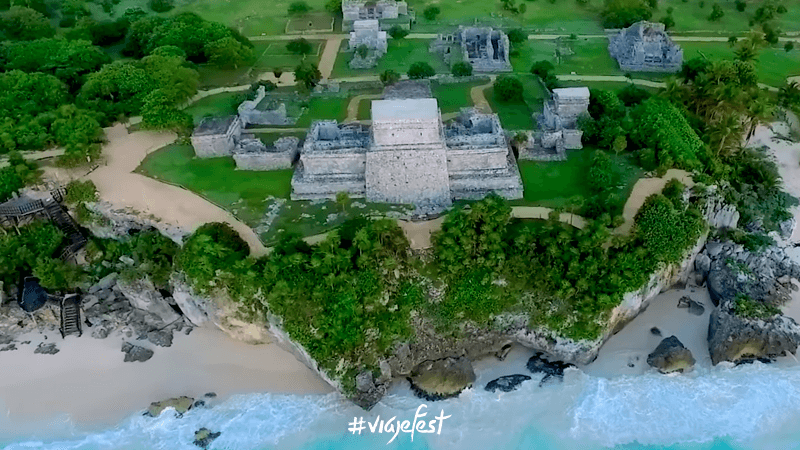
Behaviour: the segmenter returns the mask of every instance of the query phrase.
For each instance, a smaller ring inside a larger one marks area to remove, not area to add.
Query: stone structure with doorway
[[[609,52],[612,57],[617,60],[621,69],[627,71],[666,72],[677,72],[681,68],[683,60],[683,50],[673,42],[666,32],[664,24],[641,21],[621,30],[617,33],[609,36]]]
[[[388,48],[386,31],[380,31],[379,20],[361,20],[354,22],[353,29],[350,33],[349,46],[349,51],[353,53],[353,57],[349,63],[350,67],[356,69],[365,69],[373,67],[377,65],[377,60],[385,54]],[[365,55],[359,54],[362,48],[367,50]]]
[[[539,160],[566,160],[566,150],[582,148],[581,138],[582,134],[578,127],[578,121],[581,116],[588,115],[588,109],[590,97],[589,89],[585,87],[553,88],[550,99],[544,102],[543,114],[537,116],[539,130],[529,135],[527,145],[520,153],[520,159]]]
[[[239,117],[234,115],[225,117],[209,118],[204,119],[195,129],[191,137],[191,141],[196,154],[200,158],[209,158],[225,156],[230,156],[238,141],[241,134],[242,127],[242,123]]]
[[[243,135],[240,140],[238,145],[233,149],[233,158],[236,164],[237,169],[242,170],[268,171],[273,170],[291,169],[297,159],[299,152],[299,139],[291,136],[279,138],[270,146],[265,145],[261,140],[252,135]]]
[[[253,100],[247,100],[241,103],[237,109],[243,127],[253,124],[260,125],[293,125],[297,119],[288,117],[286,103],[267,98],[265,86],[259,86],[256,96]]]
[[[405,1],[385,0],[342,0],[342,7],[343,20],[342,27],[343,31],[351,31],[355,22],[363,20],[378,20],[383,28],[387,29],[394,25],[398,25],[406,29],[410,29],[410,23],[412,15]]]
[[[352,197],[365,197],[367,201],[412,204],[420,211],[440,211],[459,199],[477,199],[493,192],[510,199],[522,198],[522,184],[518,169],[497,116],[493,114],[481,114],[471,109],[465,110],[457,120],[445,126],[442,122],[437,100],[430,98],[399,98],[372,101],[372,127],[356,124],[341,125],[334,121],[321,121],[313,124],[306,139],[292,182],[292,198],[298,200],[325,198],[332,199],[340,192],[346,192]]]
[[[470,63],[475,72],[509,72],[513,70],[509,60],[510,43],[507,36],[504,32],[488,27],[468,27],[460,26],[457,32],[450,34],[441,34],[430,44],[430,51],[441,55],[447,64],[454,62],[453,54],[461,54],[459,59]]]

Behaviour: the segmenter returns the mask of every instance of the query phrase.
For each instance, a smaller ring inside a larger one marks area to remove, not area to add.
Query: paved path
[[[93,181],[97,187],[101,198],[119,207],[134,210],[144,214],[150,214],[166,222],[182,228],[191,231],[203,224],[211,222],[225,222],[232,226],[249,245],[253,254],[257,256],[265,254],[266,250],[252,229],[218,206],[185,189],[160,182],[133,172],[148,154],[175,141],[176,134],[169,132],[140,131],[129,134],[125,126],[121,124],[105,129],[108,143],[103,149],[107,163],[84,177]]]
[[[685,185],[689,187],[694,185],[691,174],[685,171],[676,169],[669,169],[663,177],[659,178],[642,178],[637,181],[624,207],[623,212],[624,223],[614,230],[615,233],[621,235],[627,235],[632,229],[634,218],[636,214],[650,195],[661,192],[669,180],[676,179]]]

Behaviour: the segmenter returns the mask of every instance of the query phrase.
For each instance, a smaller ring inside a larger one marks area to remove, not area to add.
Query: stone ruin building
[[[252,134],[243,134],[242,121],[239,116],[204,119],[194,131],[191,139],[197,158],[208,158],[232,156],[239,170],[267,170],[288,169],[292,167],[299,154],[299,139],[292,137],[279,138],[272,146],[266,146],[262,141]]]
[[[387,29],[394,25],[398,25],[409,30],[411,15],[406,1],[384,0],[342,0],[343,25],[343,31],[350,31],[356,21],[365,20],[377,20],[381,22],[388,22],[384,28]]]
[[[617,34],[609,36],[609,52],[612,57],[617,60],[622,70],[631,71],[664,72],[677,72],[681,68],[683,60],[683,50],[666,34],[664,24],[640,21],[625,29],[620,30]]]
[[[522,198],[523,189],[518,169],[497,116],[493,114],[480,114],[474,110],[465,110],[455,123],[443,126],[436,98],[397,98],[372,101],[372,125],[351,124],[343,125],[333,121],[318,121],[313,124],[306,138],[292,181],[292,199],[301,200],[325,198],[332,199],[340,192],[346,192],[352,197],[364,197],[371,202],[411,204],[424,211],[439,211],[459,199],[477,199],[494,192],[508,199]]]
[[[510,44],[507,36],[504,32],[488,27],[461,27],[454,34],[441,34],[431,44],[430,51],[441,55],[447,64],[454,62],[453,54],[459,49],[461,58],[455,60],[462,60],[470,63],[475,72],[511,72],[512,68],[509,59]]]
[[[578,119],[584,115],[588,115],[588,109],[590,97],[589,89],[585,87],[554,88],[550,99],[544,102],[543,113],[536,118],[540,129],[529,136],[527,148],[520,152],[520,159],[543,160],[566,160],[566,149],[582,149],[582,132],[578,128]]]
[[[287,113],[286,104],[267,98],[266,94],[266,90],[264,86],[259,86],[256,97],[252,100],[247,100],[240,104],[238,108],[238,114],[244,127],[251,124],[264,125],[292,125],[296,122],[296,118],[290,118]]]
[[[351,68],[358,69],[365,69],[373,67],[377,65],[377,60],[387,52],[388,47],[386,31],[380,31],[379,20],[360,20],[353,23],[353,31],[350,32],[349,47],[349,51],[353,53],[353,57],[349,64]],[[363,45],[368,49],[367,57],[362,57],[357,54],[357,49]]]

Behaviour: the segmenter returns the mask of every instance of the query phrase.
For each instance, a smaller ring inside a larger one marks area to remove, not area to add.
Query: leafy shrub
[[[640,148],[653,149],[658,166],[665,168],[676,167],[689,170],[699,166],[699,156],[703,149],[704,145],[681,112],[672,103],[660,98],[653,97],[639,104],[631,114],[633,118],[633,127],[630,135]]]
[[[733,312],[738,316],[751,319],[755,319],[768,320],[781,313],[780,308],[757,301],[744,294],[740,293],[735,297],[733,308]]]
[[[409,31],[402,27],[398,25],[394,25],[389,29],[388,34],[394,39],[401,39],[405,37],[409,34]]]
[[[526,41],[528,37],[526,33],[520,28],[516,28],[509,31],[507,35],[509,40],[513,44],[518,44],[522,43]]]
[[[693,208],[683,210],[672,203],[668,198],[661,194],[654,194],[647,198],[634,219],[636,237],[641,240],[643,245],[657,260],[669,263],[676,263],[682,259],[687,249],[697,241],[704,229],[705,223],[699,212]]]
[[[217,285],[217,271],[227,270],[246,257],[249,253],[249,248],[236,231],[226,224],[222,223],[209,223],[201,226],[187,239],[175,261],[176,269],[184,272],[192,285],[201,292],[207,292]]]
[[[431,21],[435,21],[438,16],[441,12],[441,10],[438,6],[432,5],[427,7],[426,7],[423,12],[423,16],[426,20]]]
[[[287,50],[292,53],[300,55],[306,55],[311,53],[312,47],[310,42],[304,38],[300,38],[290,41],[286,46]]]
[[[303,1],[294,1],[289,5],[288,10],[289,15],[301,15],[306,13],[310,11],[311,7],[307,3]]]
[[[712,11],[710,15],[708,16],[708,20],[714,22],[714,21],[718,21],[724,16],[724,12],[720,4],[718,3],[714,3],[712,7]]]
[[[617,96],[624,105],[628,107],[636,106],[651,97],[651,94],[647,91],[633,84],[628,84],[627,86],[618,92]]]
[[[639,21],[651,19],[652,13],[652,8],[648,3],[642,0],[605,0],[604,8],[601,12],[604,28],[625,28]]]
[[[48,222],[35,222],[31,224],[19,227],[19,234],[15,233],[0,234],[0,278],[7,287],[18,282],[20,274],[31,273],[40,261],[45,261],[56,256],[64,238],[64,234],[56,227]]]
[[[396,83],[400,78],[400,74],[393,70],[388,69],[380,74],[380,81],[385,85],[390,85]]]
[[[94,202],[98,200],[98,192],[94,183],[90,180],[83,181],[73,180],[66,186],[67,193],[65,197],[65,201],[70,204],[77,204],[87,202]]]

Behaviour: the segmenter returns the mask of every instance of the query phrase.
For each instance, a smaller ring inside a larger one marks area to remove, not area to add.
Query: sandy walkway
[[[490,106],[485,96],[485,92],[484,91],[493,85],[497,76],[491,75],[489,82],[483,85],[476,86],[471,88],[470,93],[471,99],[474,106],[479,110],[484,113],[491,113],[492,111]]]
[[[359,95],[352,98],[348,105],[347,116],[344,122],[354,122],[358,120],[358,114],[360,103],[363,100],[379,99],[383,96],[380,94],[366,94],[362,95]]]
[[[114,336],[101,340],[87,336],[62,338],[55,332],[44,342],[55,342],[60,350],[56,355],[33,354],[36,345],[44,340],[44,335],[33,333],[20,340],[30,340],[32,344],[19,346],[17,351],[0,352],[0,409],[0,436],[28,434],[40,435],[51,427],[42,427],[41,421],[52,421],[55,434],[68,424],[60,416],[67,414],[81,429],[113,426],[133,412],[146,409],[150,402],[181,395],[196,397],[213,391],[223,398],[234,394],[256,392],[322,393],[332,390],[327,384],[292,355],[274,344],[250,345],[230,339],[222,331],[196,327],[189,336],[177,332],[170,348],[152,347],[155,355],[147,362],[126,363],[120,350],[123,340]],[[131,341],[146,347],[148,342]]]
[[[691,174],[685,171],[676,169],[669,169],[662,178],[642,178],[637,181],[623,209],[623,217],[625,221],[622,225],[615,229],[615,233],[622,235],[629,233],[633,225],[633,220],[636,214],[648,197],[653,194],[661,192],[668,181],[675,178],[685,185],[690,187],[694,185]]]
[[[334,37],[330,37],[327,39],[325,47],[319,62],[318,67],[322,75],[323,80],[329,79],[332,72],[341,47],[341,43],[345,38],[341,36]]]
[[[85,177],[95,183],[102,199],[122,208],[128,208],[146,214],[150,214],[162,220],[190,231],[207,222],[225,222],[232,226],[250,246],[253,253],[257,255],[264,254],[266,250],[250,227],[239,221],[229,213],[185,189],[165,184],[138,174],[132,173],[149,153],[174,141],[177,136],[173,133],[140,131],[129,135],[124,125],[118,125],[105,129],[109,143],[104,147],[103,152],[107,159],[107,165],[102,166]]]

